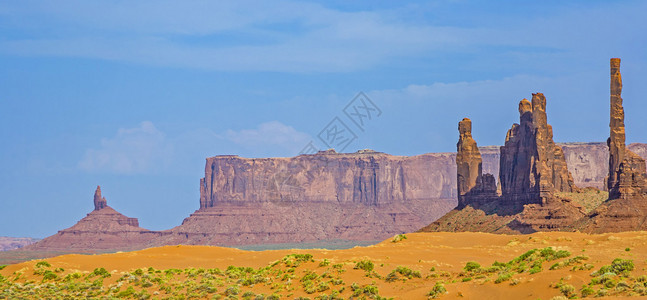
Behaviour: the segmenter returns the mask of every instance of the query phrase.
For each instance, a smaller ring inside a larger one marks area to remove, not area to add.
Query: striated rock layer
[[[7,251],[21,248],[28,245],[32,244],[38,241],[39,239],[30,238],[24,237],[18,238],[12,237],[8,237],[0,236],[0,252],[3,251]]]
[[[323,151],[317,154],[285,158],[252,159],[233,156],[218,156],[207,159],[204,178],[200,182],[201,190],[200,209],[184,220],[183,224],[166,232],[162,238],[164,243],[208,244],[229,245],[294,242],[337,239],[358,240],[380,240],[396,234],[413,231],[439,217],[457,205],[452,187],[453,159],[452,154],[428,154],[410,157],[396,156],[370,151],[366,151],[350,154],[340,154],[333,151]]]
[[[102,197],[100,187],[97,187],[94,198],[95,209],[85,217],[69,228],[60,231],[56,234],[46,238],[36,243],[23,247],[21,250],[86,252],[99,251],[123,250],[142,249],[157,233],[139,227],[138,219],[134,218],[130,218],[123,215],[107,205],[106,199]]]

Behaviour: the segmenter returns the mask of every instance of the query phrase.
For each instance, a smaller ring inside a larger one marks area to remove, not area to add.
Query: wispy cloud
[[[120,128],[113,137],[102,138],[98,146],[87,149],[82,159],[77,163],[80,170],[95,173],[140,174],[162,173],[172,169],[183,169],[180,165],[189,163],[194,164],[209,156],[224,154],[236,154],[249,157],[270,156],[294,156],[311,140],[310,136],[278,121],[272,121],[259,124],[256,128],[236,130],[227,130],[221,133],[217,133],[209,129],[196,129],[180,133],[175,136],[169,136],[155,127],[151,121],[143,121],[139,126],[132,128]]]
[[[232,130],[228,130],[225,135],[226,138],[236,144],[244,147],[248,149],[269,148],[278,148],[283,150],[284,155],[296,155],[311,139],[310,135],[298,131],[292,127],[277,121],[271,121],[259,125],[253,129],[245,129],[237,131]]]
[[[119,129],[114,137],[101,139],[99,147],[88,149],[78,165],[82,170],[93,172],[105,172],[123,174],[127,174],[146,173],[162,167],[168,164],[171,158],[173,150],[172,146],[168,141],[165,134],[157,129],[151,121],[144,121],[138,127],[130,128],[123,128]]]
[[[23,1],[0,4],[1,25],[24,34],[0,40],[0,52],[9,54],[82,57],[134,62],[143,64],[215,70],[305,72],[345,72],[365,69],[407,57],[470,52],[468,48],[499,46],[513,46],[559,48],[573,43],[558,44],[564,40],[545,33],[544,24],[519,24],[518,29],[439,25],[432,22],[413,22],[409,20],[410,9],[386,11],[342,11],[314,3],[287,1],[186,1],[181,3],[170,1],[144,1],[128,3],[71,1],[52,2]],[[546,26],[563,26],[563,20],[547,20]]]

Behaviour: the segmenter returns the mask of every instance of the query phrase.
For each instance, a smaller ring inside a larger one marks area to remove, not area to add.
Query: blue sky
[[[507,129],[518,120],[517,102],[541,91],[548,99],[548,113],[557,141],[605,141],[608,135],[609,58],[621,56],[628,142],[647,142],[646,100],[647,88],[647,22],[644,17],[646,1],[503,1],[454,1],[94,1],[0,1],[0,169],[0,236],[45,237],[71,225],[91,211],[93,189],[100,184],[110,205],[150,229],[166,229],[180,224],[182,219],[199,207],[199,178],[203,177],[205,157],[221,154],[236,154],[247,157],[294,156],[311,140],[320,148],[327,148],[316,136],[335,116],[345,121],[358,137],[344,151],[349,152],[367,148],[399,155],[454,151],[457,138],[457,122],[464,117],[471,117],[478,145],[502,145]],[[363,132],[348,120],[342,111],[358,92],[364,92],[383,113],[366,122]]]

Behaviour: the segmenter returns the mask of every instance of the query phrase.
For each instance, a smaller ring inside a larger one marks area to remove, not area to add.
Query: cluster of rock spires
[[[520,121],[507,132],[505,143],[502,147],[478,147],[472,136],[472,122],[465,118],[458,125],[459,137],[456,153],[430,153],[411,157],[390,155],[369,150],[343,154],[332,150],[289,158],[242,158],[231,154],[207,158],[204,177],[200,181],[200,207],[179,226],[165,231],[153,231],[141,228],[137,219],[124,216],[110,207],[98,186],[94,196],[94,210],[73,226],[24,249],[31,250],[86,252],[128,250],[172,244],[233,245],[298,242],[322,240],[382,240],[396,234],[414,231],[426,225],[421,231],[481,231],[501,233],[527,233],[542,230],[580,230],[588,232],[602,232],[647,229],[647,188],[644,159],[627,149],[633,149],[647,158],[647,144],[625,145],[619,59],[611,59],[611,117],[608,147],[601,143],[554,144],[552,127],[547,123],[546,99],[542,93],[533,94],[531,101],[524,99],[519,103]],[[593,190],[576,187],[576,183],[584,187],[609,187],[609,200],[590,212],[567,195]],[[492,174],[498,174],[499,185]]]
[[[573,202],[563,194],[583,191],[575,186],[573,178],[567,167],[566,157],[562,148],[554,143],[552,127],[547,123],[545,96],[540,93],[533,94],[532,103],[525,99],[519,103],[520,123],[513,125],[506,135],[505,145],[500,148],[500,195],[494,195],[494,183],[490,174],[482,174],[482,157],[471,135],[471,120],[463,119],[459,124],[459,141],[457,145],[457,188],[459,195],[459,204],[457,208],[420,231],[448,231],[530,232],[541,230],[580,230],[588,232],[604,232],[647,229],[647,205],[645,200],[647,193],[647,181],[645,160],[625,147],[624,113],[621,95],[620,59],[615,58],[611,60],[610,111],[610,137],[607,143],[609,150],[609,174],[606,179],[609,195],[608,200],[588,215],[582,206]],[[480,218],[473,217],[480,214]]]

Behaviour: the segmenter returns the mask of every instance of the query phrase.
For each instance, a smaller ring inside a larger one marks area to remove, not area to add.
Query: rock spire
[[[494,177],[490,174],[482,175],[482,158],[476,142],[471,135],[472,123],[470,119],[465,118],[458,124],[459,136],[459,140],[457,144],[457,154],[456,158],[457,170],[457,179],[458,207],[464,207],[468,204],[472,204],[489,200],[496,197],[496,183]]]
[[[500,172],[500,178],[502,190],[502,195],[506,204],[514,205],[537,204],[546,204],[554,198],[554,192],[572,192],[575,188],[572,177],[567,168],[565,157],[562,149],[554,143],[552,127],[547,123],[546,106],[546,97],[541,93],[534,93],[531,102],[526,99],[521,100],[519,104],[520,124],[514,124],[506,136],[505,145],[501,147]]]
[[[104,208],[107,207],[107,202],[105,197],[102,197],[101,193],[101,189],[98,185],[94,195],[94,206],[95,206],[94,210],[99,210]]]
[[[647,185],[645,160],[627,149],[625,143],[625,132],[623,100],[621,96],[622,90],[622,80],[620,70],[620,58],[611,58],[610,63],[610,136],[607,142],[609,149],[609,172],[607,184],[609,192],[609,199],[614,199],[634,197],[643,194],[647,193]]]

